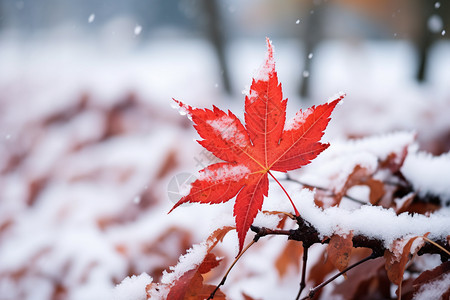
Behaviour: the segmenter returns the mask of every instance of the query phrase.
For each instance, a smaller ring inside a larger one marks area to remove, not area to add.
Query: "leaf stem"
[[[282,189],[287,196],[292,205],[294,209],[295,215],[296,217],[300,216],[300,215],[297,209],[290,196],[287,192],[283,186],[277,179],[269,170],[268,173],[278,184]]]

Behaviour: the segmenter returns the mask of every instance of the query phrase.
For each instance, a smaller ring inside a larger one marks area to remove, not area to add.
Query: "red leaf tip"
[[[176,98],[172,98],[175,103],[171,105],[173,107],[171,108],[177,109],[181,116],[182,115],[187,115],[190,120],[191,118],[191,114],[193,110],[194,109],[190,106],[185,104],[180,101],[175,99]]]
[[[269,79],[275,71],[274,50],[272,43],[269,38],[266,38],[267,47],[267,51],[266,55],[265,62],[254,77],[254,81],[268,81]]]
[[[338,101],[338,102],[343,99],[346,95],[346,93],[345,93],[341,91],[337,93],[331,97],[328,98],[327,101],[329,103],[336,101]]]

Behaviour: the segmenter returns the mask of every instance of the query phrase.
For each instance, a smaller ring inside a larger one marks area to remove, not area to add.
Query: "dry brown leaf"
[[[279,277],[281,278],[285,276],[289,267],[289,266],[293,266],[298,273],[300,269],[300,263],[303,252],[303,248],[302,243],[297,241],[289,240],[283,250],[278,257],[275,262],[275,266],[277,270]]]
[[[408,240],[408,241],[399,254],[394,250],[396,253],[386,250],[384,256],[386,260],[385,263],[385,268],[390,281],[395,284],[399,286],[397,293],[401,296],[401,285],[403,280],[403,276],[406,266],[407,262],[408,262],[411,255],[411,248],[414,241],[418,238],[420,238],[420,236],[414,237]],[[414,249],[413,255],[419,251],[421,246]],[[400,260],[398,257],[400,254]],[[429,235],[427,233],[425,236]]]
[[[390,299],[390,286],[391,284],[384,269],[384,259],[380,257],[376,259],[370,260],[351,270],[348,274],[348,279],[336,285],[332,293],[336,295],[340,295],[343,299],[363,299],[368,295],[376,295],[374,299]],[[355,248],[352,255],[352,262],[356,255],[360,260],[369,254],[370,250],[361,248]]]
[[[244,300],[258,300],[254,298],[243,292],[242,293],[243,298],[244,296]]]
[[[369,178],[365,183],[370,189],[369,200],[372,205],[373,205],[377,204],[380,199],[381,199],[385,192],[384,187],[384,183],[378,180],[376,180],[372,178]]]
[[[219,264],[220,260],[217,259],[215,255],[211,253],[207,253],[202,263],[193,269],[186,272],[177,280],[171,284],[170,290],[167,296],[167,300],[184,300],[182,299],[191,300],[202,300],[208,297],[210,293],[214,290],[207,287],[204,288],[203,282],[203,278],[202,274],[208,272]],[[225,295],[221,293],[214,299],[225,299]]]
[[[396,209],[396,211],[397,215],[407,211],[409,211],[409,207],[410,207],[416,195],[415,193],[410,193],[401,198],[401,203]]]
[[[363,167],[359,165],[356,165],[353,170],[351,174],[348,176],[346,181],[341,190],[335,192],[334,205],[338,205],[349,189],[354,186],[362,185],[366,185],[370,190],[369,199],[371,204],[375,204],[381,199],[385,192],[384,183],[378,180],[373,179],[372,176],[373,175],[368,169]]]
[[[354,234],[351,232],[346,236],[344,237],[336,234],[331,237],[329,244],[327,248],[328,254],[328,259],[339,271],[343,271],[348,265],[352,251],[353,247],[353,243],[352,239]],[[345,273],[343,277],[347,278]]]
[[[212,253],[208,253],[204,259],[201,265],[199,266],[198,271],[200,274],[204,274],[209,272],[211,270],[219,265],[222,260],[223,259],[219,259]]]
[[[436,267],[434,269],[425,271],[418,276],[414,281],[413,284],[415,288],[415,290],[418,290],[422,285],[427,284],[435,280],[442,275],[446,273],[450,272],[450,261],[447,261]]]
[[[395,173],[399,171],[403,164],[408,152],[408,148],[406,145],[402,150],[400,154],[394,152],[389,154],[386,159],[382,161],[379,163],[381,168],[389,169],[392,173]]]
[[[225,226],[215,230],[207,239],[207,244],[209,244],[209,251],[217,245],[217,243],[223,241],[223,239],[227,233],[236,228],[233,226]]]

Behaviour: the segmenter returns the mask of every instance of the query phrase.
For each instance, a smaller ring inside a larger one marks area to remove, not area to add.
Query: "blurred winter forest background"
[[[326,135],[327,140],[361,137],[401,130],[414,131],[420,148],[437,156],[450,150],[450,1],[395,0],[369,1],[342,0],[338,1],[138,0],[121,1],[113,0],[0,0],[0,299],[109,299],[112,288],[127,276],[147,272],[156,282],[165,268],[175,264],[179,256],[194,243],[204,240],[212,230],[210,217],[218,211],[231,211],[231,207],[199,207],[195,211],[183,210],[167,215],[177,196],[178,183],[173,178],[182,178],[209,164],[212,160],[193,139],[197,137],[189,121],[170,108],[173,97],[195,106],[230,108],[241,118],[243,113],[243,91],[248,89],[253,75],[263,61],[266,49],[265,36],[273,41],[278,72],[285,96],[289,98],[288,115],[302,107],[323,102],[341,90],[348,96],[334,116]],[[233,235],[228,246],[232,258],[238,242]]]

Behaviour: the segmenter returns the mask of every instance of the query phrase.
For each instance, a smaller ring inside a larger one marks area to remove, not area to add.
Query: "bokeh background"
[[[110,299],[113,287],[127,276],[147,272],[156,282],[165,268],[176,263],[179,256],[194,243],[204,240],[214,226],[211,218],[216,212],[231,212],[231,206],[199,207],[167,215],[180,184],[178,174],[191,174],[214,160],[193,141],[196,136],[189,121],[171,108],[173,97],[195,106],[230,108],[241,118],[243,111],[243,91],[248,90],[252,77],[265,58],[265,36],[273,41],[278,72],[285,96],[289,98],[288,115],[303,107],[323,102],[341,90],[347,94],[344,104],[337,110],[326,136],[328,140],[359,137],[402,130],[415,131],[420,149],[438,155],[450,150],[450,3],[446,1],[399,0],[365,1],[342,0],[338,1],[136,0],[125,1],[109,0],[0,0],[0,299]],[[237,243],[234,236],[225,241],[224,252],[235,253]]]

